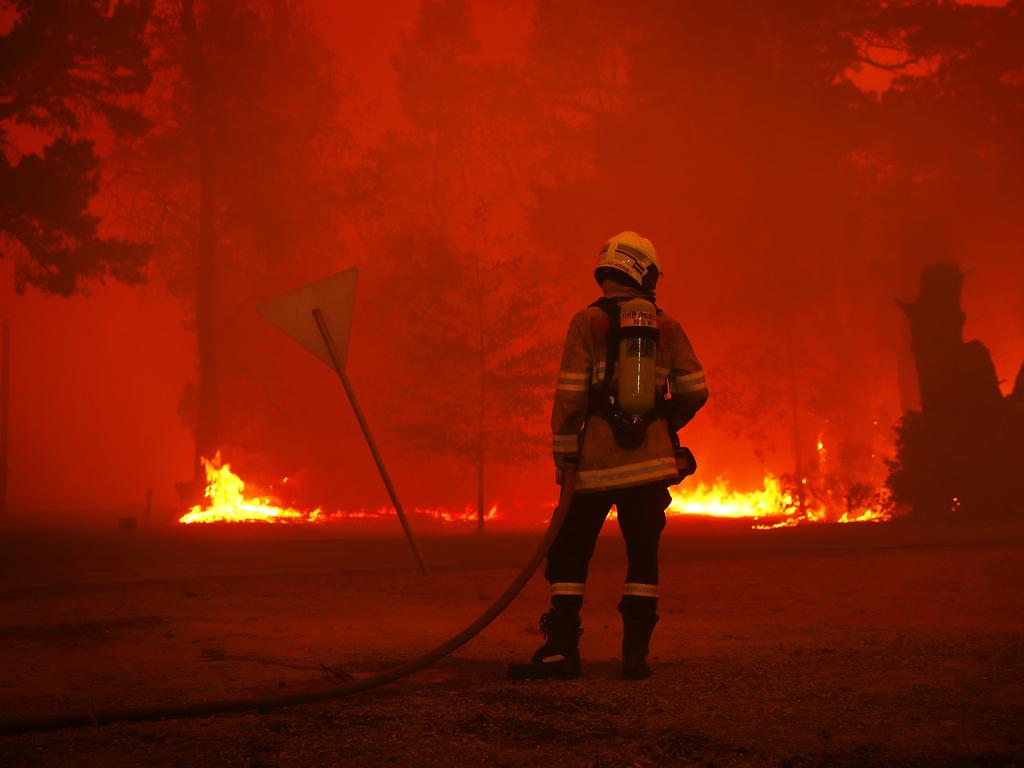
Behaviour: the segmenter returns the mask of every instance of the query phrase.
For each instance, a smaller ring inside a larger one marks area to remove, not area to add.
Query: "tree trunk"
[[[981,341],[963,341],[964,312],[961,307],[961,293],[964,274],[955,262],[928,263],[922,270],[918,297],[912,302],[897,301],[908,318],[919,381],[922,411],[910,414],[898,427],[897,460],[889,479],[896,501],[910,504],[915,512],[956,518],[966,515],[997,517],[1019,515],[1019,476],[1024,463],[1024,413],[1016,410],[1013,398],[1003,397],[990,353]]]
[[[909,320],[912,350],[918,376],[921,410],[927,414],[943,413],[962,407],[956,392],[962,385],[963,329],[965,317],[960,304],[963,279],[963,274],[955,262],[928,264],[922,269],[918,296],[912,303],[898,302]]]
[[[483,340],[483,334],[481,330],[480,339],[481,343],[480,358],[480,397],[478,411],[477,440],[477,532],[482,535],[485,531],[485,467],[486,452],[485,437],[485,359],[482,346]]]
[[[487,362],[485,342],[486,340],[484,323],[485,319],[484,293],[479,255],[474,253],[476,268],[477,318],[478,322],[479,386],[478,421],[477,439],[478,443],[477,466],[477,532],[482,535],[485,531],[485,496],[484,489],[486,448],[485,441],[486,419],[486,380]]]
[[[805,512],[806,500],[806,490],[804,484],[804,467],[802,445],[802,432],[799,417],[800,401],[796,362],[792,329],[788,329],[787,334],[787,350],[790,381],[791,414],[792,426],[792,439],[795,479],[797,487],[798,504],[800,513]]]
[[[0,517],[5,517],[8,510],[7,504],[9,450],[9,420],[10,412],[9,403],[10,381],[10,323],[9,319],[4,319],[2,326],[2,337],[0,341],[2,348],[0,352]]]
[[[478,460],[477,473],[477,488],[478,492],[477,505],[477,532],[482,535],[485,531],[485,511],[484,507],[485,501],[484,487],[485,469],[483,452],[482,449]]]
[[[206,64],[196,19],[193,0],[182,0],[182,27],[187,49],[186,71],[192,93],[197,149],[199,198],[195,317],[196,327],[198,375],[198,402],[195,432],[194,481],[198,493],[205,481],[201,458],[212,459],[218,447],[219,437],[219,359],[216,347],[217,331],[216,320],[216,237],[209,99],[206,87]]]

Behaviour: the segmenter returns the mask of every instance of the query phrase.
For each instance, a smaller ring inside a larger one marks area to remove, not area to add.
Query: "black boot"
[[[557,606],[540,617],[540,628],[547,640],[534,654],[529,663],[511,663],[508,669],[508,678],[517,680],[532,679],[575,679],[581,676],[581,664],[578,649],[578,641],[582,633],[578,607],[569,608]]]
[[[649,652],[649,643],[654,627],[658,621],[656,598],[627,596],[620,602],[619,609],[623,619],[622,672],[623,679],[633,680],[650,678],[651,672],[646,660]]]

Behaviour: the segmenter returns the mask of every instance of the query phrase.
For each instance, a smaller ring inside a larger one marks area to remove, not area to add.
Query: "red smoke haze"
[[[876,216],[854,219],[842,254],[817,251],[832,236],[818,230],[843,223],[835,211],[858,181],[846,170],[819,173],[811,159],[787,167],[790,158],[829,157],[841,139],[809,130],[829,123],[814,111],[838,109],[834,102],[814,102],[803,84],[781,83],[775,96],[751,93],[744,85],[750,60],[725,58],[716,83],[690,81],[655,39],[648,56],[620,62],[616,39],[598,46],[618,63],[590,61],[586,40],[532,40],[537,13],[532,3],[470,3],[471,30],[480,47],[460,61],[514,71],[559,47],[579,45],[579,66],[620,68],[630,87],[588,97],[612,99],[608,113],[591,110],[596,129],[579,140],[590,154],[576,170],[530,167],[526,158],[546,148],[543,126],[513,126],[519,144],[508,146],[512,167],[559,175],[540,193],[494,194],[494,180],[471,166],[466,184],[491,200],[491,232],[509,232],[518,253],[558,254],[551,272],[514,275],[523,302],[538,294],[549,302],[548,322],[535,328],[556,346],[572,313],[596,297],[590,273],[599,245],[616,231],[633,228],[652,238],[666,266],[658,302],[682,320],[710,374],[711,402],[686,434],[707,480],[721,474],[740,486],[758,484],[764,471],[787,472],[793,467],[789,401],[765,401],[749,412],[750,430],[728,400],[780,372],[755,352],[792,332],[803,391],[802,437],[891,449],[891,427],[902,410],[899,367],[907,361],[904,322],[893,299],[914,297],[919,267],[928,261],[954,259],[973,272],[965,281],[966,336],[988,344],[1007,393],[1024,355],[1024,262],[1018,221],[1008,214],[1021,189],[993,190],[984,201],[926,195],[900,200],[909,226],[897,238],[882,204]],[[165,274],[154,266],[146,286],[91,285],[87,294],[67,299],[13,291],[13,259],[0,259],[0,317],[10,317],[12,333],[10,504],[21,520],[106,523],[114,509],[139,508],[152,487],[159,515],[183,510],[174,485],[191,474],[193,442],[179,412],[183,392],[197,373],[188,306],[167,291]],[[337,208],[342,246],[276,270],[290,279],[246,297],[247,360],[263,358],[276,393],[271,406],[237,395],[250,410],[232,415],[224,452],[257,485],[287,473],[307,485],[303,501],[331,508],[379,506],[386,498],[336,381],[322,366],[254,315],[255,302],[332,270],[359,265],[361,285],[350,360],[351,374],[407,506],[474,503],[475,471],[457,459],[414,452],[389,419],[389,403],[415,397],[432,376],[381,345],[373,314],[387,304],[398,271],[378,259],[375,223],[367,226],[340,201]],[[394,62],[417,29],[419,0],[381,4],[312,2],[308,16],[336,59],[342,116],[353,156],[384,152],[384,177],[402,168],[389,136],[426,136],[408,114],[410,100]],[[524,521],[540,519],[554,492],[545,438],[540,437],[533,458],[518,467],[492,469],[487,497]],[[893,77],[876,67],[846,72],[858,87],[884,97]],[[759,147],[743,145],[766,114],[777,120],[759,135],[776,137]],[[614,28],[608,21],[579,30],[584,37]],[[533,415],[542,436],[548,416],[547,403]],[[823,357],[838,348],[849,350],[840,364]],[[864,407],[843,422],[844,401]],[[648,30],[657,5],[650,4],[639,27]],[[884,475],[879,458],[867,471],[876,482]],[[111,204],[102,191],[94,206],[101,213]],[[532,107],[530,92],[521,94],[523,115]],[[506,145],[499,126],[494,147]],[[259,367],[245,374],[259,384]],[[234,402],[230,383],[221,397]]]

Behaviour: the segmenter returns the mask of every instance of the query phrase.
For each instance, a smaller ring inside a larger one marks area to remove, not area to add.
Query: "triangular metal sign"
[[[262,303],[257,308],[260,314],[308,350],[334,371],[334,366],[313,314],[314,308],[321,311],[338,354],[338,362],[343,370],[345,366],[354,311],[357,274],[356,268],[351,268],[324,279],[311,283]]]

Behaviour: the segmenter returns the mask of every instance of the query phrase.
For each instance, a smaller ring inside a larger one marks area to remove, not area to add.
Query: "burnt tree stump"
[[[1024,474],[1024,366],[1018,376],[1013,394],[1004,398],[989,350],[981,341],[963,341],[964,313],[960,305],[964,274],[953,261],[926,265],[922,271],[918,297],[912,302],[896,301],[908,318],[921,398],[921,412],[909,411],[897,425],[897,455],[889,464],[889,484],[895,502],[909,507],[916,515],[1006,517],[1020,512]]]

